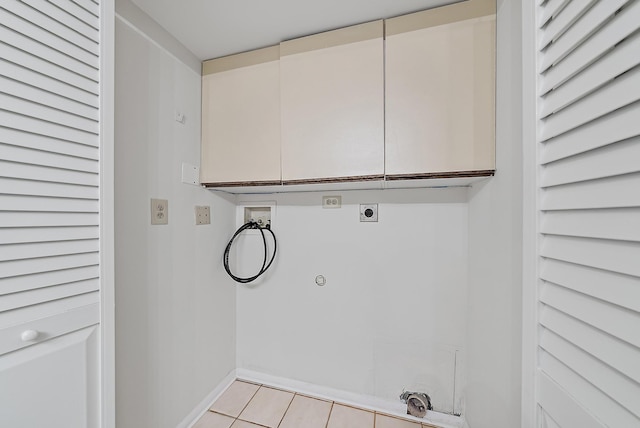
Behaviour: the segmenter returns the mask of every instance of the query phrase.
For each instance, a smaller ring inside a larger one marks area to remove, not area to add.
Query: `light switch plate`
[[[168,200],[164,199],[151,199],[151,225],[164,225],[168,224]]]

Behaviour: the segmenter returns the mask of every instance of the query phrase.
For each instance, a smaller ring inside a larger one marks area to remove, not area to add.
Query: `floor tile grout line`
[[[208,409],[208,411],[225,416],[233,418],[234,420],[238,418],[248,405],[255,396],[258,391],[263,385],[255,383],[247,382],[240,380],[236,378],[220,395],[211,405]],[[220,398],[223,394],[224,395],[235,382],[251,384],[259,387],[251,396],[248,401],[240,411],[237,416],[236,416],[212,409],[212,408]]]
[[[251,395],[251,397],[247,402],[242,409],[235,418],[237,420],[243,412],[255,397],[258,392],[264,385],[260,384],[261,385],[255,384],[253,385],[258,385],[258,387],[255,392]]]
[[[332,401],[331,404],[331,408],[328,416],[327,419],[325,426],[325,428],[328,428],[329,422],[331,418],[331,414],[332,414],[335,403],[335,401]]]
[[[234,421],[235,424],[235,421],[239,421],[249,423],[249,424],[265,428],[272,428],[267,425],[264,425],[259,423],[246,420],[238,418],[237,417]]]
[[[292,397],[287,407],[287,408],[283,414],[281,419],[280,420],[280,421],[276,427],[277,428],[279,428],[286,415],[290,408],[292,403],[294,400],[297,394],[297,393],[294,392]]]

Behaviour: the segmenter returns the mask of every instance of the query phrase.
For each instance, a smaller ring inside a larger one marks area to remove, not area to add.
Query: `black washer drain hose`
[[[231,278],[237,282],[242,283],[248,283],[253,281],[266,272],[273,262],[275,258],[277,247],[277,241],[274,233],[270,228],[270,224],[265,227],[260,227],[260,225],[254,221],[249,221],[239,228],[234,234],[225,248],[223,259],[223,264],[226,271]],[[264,257],[262,266],[260,270],[256,275],[246,278],[238,277],[231,272],[229,265],[229,255],[234,239],[241,233],[248,229],[256,229],[260,231],[264,246]],[[267,264],[267,243],[264,231],[265,229],[272,235],[274,243],[273,255]]]

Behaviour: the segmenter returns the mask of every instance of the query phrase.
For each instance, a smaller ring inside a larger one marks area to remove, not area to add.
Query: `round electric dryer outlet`
[[[378,204],[360,204],[360,222],[378,222]]]

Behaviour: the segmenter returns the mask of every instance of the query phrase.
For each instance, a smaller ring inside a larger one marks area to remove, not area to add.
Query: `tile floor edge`
[[[413,422],[428,424],[443,428],[469,428],[463,416],[460,417],[438,412],[430,412],[431,418],[417,418],[406,414],[406,407],[401,401],[395,402],[367,395],[354,393],[272,375],[245,369],[236,369],[236,376],[237,380],[258,384],[273,388],[309,396],[309,397],[332,401],[349,406],[367,410]]]
[[[211,406],[237,378],[237,371],[234,369],[226,375],[200,403],[175,427],[178,428],[192,428],[204,414],[208,411]]]

